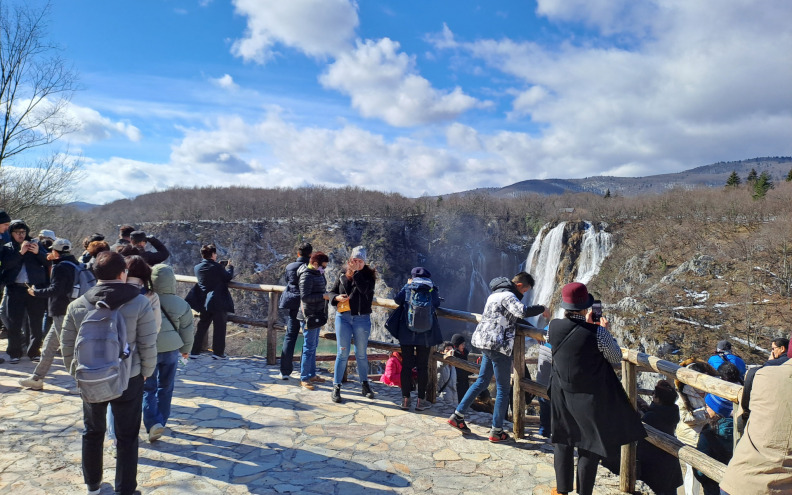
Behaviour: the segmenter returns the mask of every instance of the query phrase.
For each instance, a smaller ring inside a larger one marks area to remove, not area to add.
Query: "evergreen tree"
[[[605,198],[609,198],[611,197],[611,193],[609,189],[608,188],[604,197]],[[790,173],[792,176],[792,171]]]
[[[765,170],[753,184],[753,199],[759,199],[764,198],[766,194],[769,190],[774,188],[774,185],[770,176]]]
[[[753,167],[746,178],[746,183],[751,184],[755,183],[758,179],[758,175],[755,169]]]
[[[785,181],[788,182],[792,182],[792,170],[791,168],[787,176],[786,177]]]
[[[741,180],[736,172],[734,170],[728,178],[726,184],[727,187],[736,187],[740,185],[741,184]]]

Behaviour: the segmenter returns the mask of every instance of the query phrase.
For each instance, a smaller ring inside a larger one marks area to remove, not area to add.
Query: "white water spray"
[[[609,254],[613,247],[611,234],[603,230],[597,231],[593,225],[589,222],[585,222],[586,226],[586,230],[583,237],[581,248],[581,253],[578,262],[577,276],[574,280],[587,285],[591,280],[599,271],[602,263]]]
[[[555,283],[557,272],[561,259],[562,241],[566,222],[561,222],[551,230],[543,238],[537,237],[529,253],[529,257],[526,262],[526,269],[533,275],[536,284],[533,291],[532,304],[548,306],[555,290]]]

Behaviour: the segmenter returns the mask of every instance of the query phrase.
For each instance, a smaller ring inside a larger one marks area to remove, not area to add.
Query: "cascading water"
[[[532,304],[549,305],[555,289],[555,281],[558,268],[560,263],[564,230],[566,222],[561,222],[551,230],[543,238],[537,237],[530,251],[526,264],[527,271],[533,275],[535,282],[532,298]]]
[[[483,271],[486,261],[484,254],[480,251],[471,252],[471,271],[469,283],[468,298],[467,305],[468,311],[471,311],[474,301],[481,299],[475,297],[477,290],[485,300],[489,292],[489,286],[483,275]]]
[[[587,285],[591,280],[599,271],[602,263],[609,254],[613,247],[611,234],[603,230],[597,231],[590,222],[585,222],[586,228],[583,238],[581,248],[581,253],[578,262],[577,276],[574,280]]]

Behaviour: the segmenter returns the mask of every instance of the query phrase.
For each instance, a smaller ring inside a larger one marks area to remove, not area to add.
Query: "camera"
[[[592,321],[597,322],[599,322],[602,316],[602,305],[600,300],[596,300],[593,302],[592,309]]]

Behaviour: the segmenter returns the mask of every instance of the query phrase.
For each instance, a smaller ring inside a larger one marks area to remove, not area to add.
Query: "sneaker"
[[[40,362],[41,358],[40,356],[36,356],[31,358],[30,357],[31,362],[38,363]]]
[[[339,385],[334,385],[333,390],[331,393],[331,400],[336,403],[342,403],[341,392],[341,386]]]
[[[10,364],[19,364],[20,362],[20,358],[18,357],[11,357],[9,361]]]
[[[44,384],[43,380],[32,376],[32,377],[25,379],[19,380],[19,383],[22,387],[27,388],[34,390],[41,390],[44,388]]]
[[[189,358],[193,360],[197,360],[200,356],[199,354],[191,354],[190,353]]]
[[[287,380],[289,379],[289,375],[285,374],[283,374],[282,372],[278,374],[278,378],[281,380]]]
[[[99,485],[87,485],[87,491],[88,495],[99,495],[101,492],[101,484],[97,484]]]
[[[362,384],[361,396],[362,395],[370,399],[373,399],[375,395],[373,391],[371,389],[368,381],[364,381]]]
[[[317,383],[325,383],[327,380],[317,375],[316,375],[308,379],[312,382]]]
[[[410,398],[408,397],[403,397],[402,400],[400,407],[400,409],[405,410],[409,410],[410,408]]]
[[[447,421],[449,425],[465,434],[469,434],[473,432],[470,429],[466,424],[463,418],[461,418],[454,413]]]
[[[423,411],[431,408],[432,404],[428,401],[427,400],[418,398],[417,401],[415,409],[417,411]]]
[[[511,438],[506,432],[502,430],[498,432],[491,430],[489,437],[489,441],[492,443],[508,442]]]
[[[162,436],[165,431],[165,427],[159,423],[155,423],[150,429],[148,433],[148,439],[150,443],[155,441],[162,437]]]
[[[142,495],[142,492],[139,490],[134,490],[136,491],[132,492],[132,495]],[[121,495],[121,492],[115,491],[114,490],[114,495]]]
[[[224,354],[219,354],[221,355],[216,354],[212,354],[212,358],[216,360],[224,360],[228,359],[228,356]]]
[[[301,387],[306,389],[309,390],[315,390],[315,388],[313,384],[309,381],[301,381],[300,383]]]

